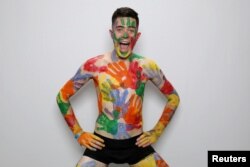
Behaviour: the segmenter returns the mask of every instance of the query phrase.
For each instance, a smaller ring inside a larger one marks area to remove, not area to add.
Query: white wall
[[[138,11],[140,19],[140,30],[143,34],[136,47],[135,52],[153,59],[158,63],[177,90],[181,98],[181,104],[170,124],[158,142],[154,147],[172,167],[194,166],[199,167],[207,166],[207,150],[249,150],[250,107],[249,103],[250,95],[250,23],[250,13],[249,8],[250,0],[157,0],[153,1],[135,0],[108,0],[104,1],[90,0],[39,0],[0,0],[0,114],[0,166],[9,167],[14,166],[59,167],[73,167],[82,155],[83,149],[78,145],[63,119],[56,104],[56,95],[61,87],[76,71],[83,61],[90,57],[112,50],[112,42],[108,33],[111,23],[111,15],[116,8],[123,6],[129,6]],[[93,85],[91,82],[72,99],[72,104],[79,119],[84,129],[92,131],[97,113],[96,98]],[[150,83],[145,91],[144,116],[145,130],[152,128],[161,114],[164,104],[164,99]]]

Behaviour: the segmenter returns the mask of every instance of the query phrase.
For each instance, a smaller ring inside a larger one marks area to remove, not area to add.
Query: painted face
[[[111,35],[113,39],[114,45],[117,55],[118,56],[122,58],[126,58],[130,56],[136,43],[136,42],[140,36],[140,33],[136,32],[138,31],[138,27],[134,18],[128,17],[118,17],[115,22],[112,28],[112,30],[110,30]]]

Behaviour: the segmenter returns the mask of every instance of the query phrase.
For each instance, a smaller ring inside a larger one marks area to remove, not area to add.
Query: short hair
[[[137,27],[139,26],[139,22],[138,13],[134,10],[128,7],[123,7],[116,9],[117,10],[113,13],[112,18],[112,24],[113,26],[115,22],[118,17],[130,17],[135,19],[137,24],[136,23]]]

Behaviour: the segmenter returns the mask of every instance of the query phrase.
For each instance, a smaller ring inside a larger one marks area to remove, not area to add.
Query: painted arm
[[[159,120],[152,130],[143,133],[137,140],[137,145],[141,147],[145,147],[151,144],[156,142],[161,135],[163,131],[166,127],[170,121],[177,108],[179,104],[179,97],[176,91],[169,81],[166,78],[163,73],[160,69],[154,62],[150,61],[147,66],[144,67],[146,72],[146,74],[149,78],[154,84],[163,94],[166,98],[167,102],[162,114]]]
[[[93,77],[93,73],[87,68],[89,67],[91,62],[89,61],[82,66],[81,66],[73,78],[72,78],[68,81],[66,83],[60,90],[57,96],[57,103],[64,118],[80,145],[84,146],[92,150],[95,150],[95,148],[101,149],[102,144],[103,140],[91,133],[83,131],[83,130],[80,125],[76,118],[72,107],[69,100],[71,96],[72,96],[86,83]]]

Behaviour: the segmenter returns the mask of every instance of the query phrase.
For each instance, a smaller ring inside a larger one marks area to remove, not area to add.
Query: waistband
[[[105,146],[104,148],[115,150],[122,149],[126,149],[138,147],[136,144],[135,146],[136,140],[142,133],[136,136],[126,139],[113,139],[105,137],[95,132],[94,133],[95,135],[103,139],[104,141]]]

